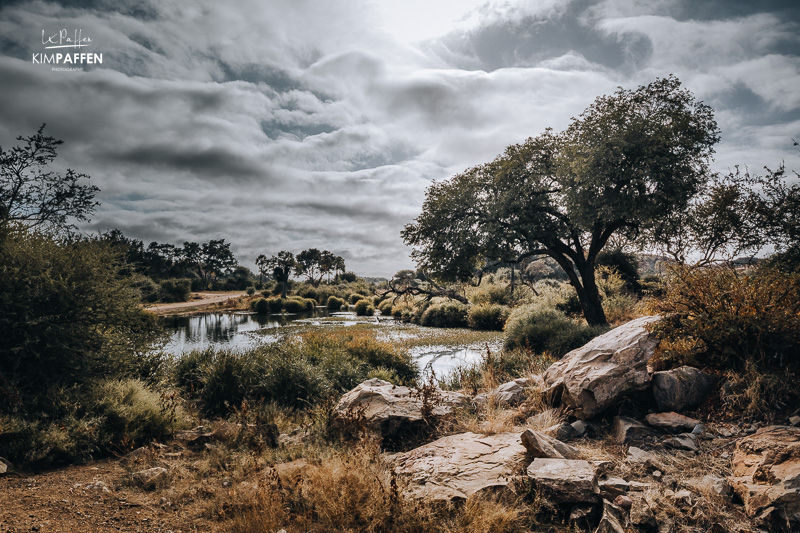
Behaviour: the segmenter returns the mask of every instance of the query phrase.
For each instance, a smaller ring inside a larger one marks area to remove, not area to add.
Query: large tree
[[[277,255],[273,256],[268,260],[268,264],[272,267],[272,276],[277,282],[282,284],[281,297],[286,299],[288,292],[288,282],[293,269],[296,268],[297,263],[292,253],[287,251],[280,251]]]
[[[16,227],[37,227],[60,233],[74,229],[73,219],[86,222],[98,203],[93,199],[99,188],[86,183],[90,176],[67,169],[64,174],[53,170],[49,167],[57,156],[57,147],[64,142],[43,134],[44,123],[33,136],[16,138],[24,143],[7,150],[0,149],[0,228],[9,227],[10,222]]]
[[[711,108],[696,100],[690,91],[683,89],[678,79],[671,76],[632,90],[618,89],[614,94],[600,97],[560,134],[549,130],[522,143],[510,146],[491,163],[476,166],[428,188],[421,215],[401,233],[406,243],[414,246],[413,255],[420,267],[443,280],[466,280],[493,263],[515,263],[534,256],[550,256],[563,269],[579,298],[587,323],[606,324],[595,276],[596,257],[615,234],[634,240],[665,218],[686,209],[709,177],[708,167],[719,132]]]

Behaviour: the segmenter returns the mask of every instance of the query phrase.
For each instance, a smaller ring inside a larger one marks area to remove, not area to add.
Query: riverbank
[[[224,292],[196,292],[191,294],[189,301],[183,302],[149,304],[143,308],[147,311],[160,316],[167,315],[187,315],[217,310],[221,308],[234,307],[231,301],[238,301],[247,295],[242,291],[226,291]]]

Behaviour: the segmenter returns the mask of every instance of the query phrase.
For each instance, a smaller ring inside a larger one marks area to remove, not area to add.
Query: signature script
[[[46,49],[61,48],[78,48],[88,46],[93,42],[91,38],[82,36],[82,30],[76,29],[71,35],[67,29],[62,29],[54,34],[47,36],[44,29],[42,32],[42,43]]]

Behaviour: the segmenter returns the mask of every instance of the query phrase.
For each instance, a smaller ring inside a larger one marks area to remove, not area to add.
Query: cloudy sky
[[[672,73],[714,109],[723,134],[714,166],[721,171],[740,163],[756,170],[785,161],[788,167],[800,170],[800,157],[790,138],[800,139],[800,5],[797,1],[683,0],[243,0],[231,3],[214,0],[75,0],[22,2],[5,0],[0,7],[0,147],[9,148],[18,134],[30,135],[45,121],[47,133],[65,140],[57,163],[91,175],[102,203],[87,231],[120,228],[126,235],[144,240],[176,243],[226,238],[242,263],[252,268],[254,256],[315,247],[336,252],[360,275],[387,275],[412,265],[398,232],[419,213],[427,185],[473,165],[490,160],[507,146],[550,127],[561,130],[599,95],[644,84]],[[33,54],[44,52],[42,40],[63,30],[92,40],[79,51],[103,53],[103,63],[72,72],[52,71],[53,65],[33,64]]]

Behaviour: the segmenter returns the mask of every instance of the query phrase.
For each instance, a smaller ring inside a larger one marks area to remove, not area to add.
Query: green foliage
[[[341,298],[334,296],[330,296],[327,300],[327,308],[332,311],[337,311],[341,309],[345,305],[345,301]]]
[[[204,412],[215,415],[228,413],[246,401],[251,404],[274,402],[285,407],[305,409],[331,394],[339,394],[350,389],[375,372],[394,376],[397,383],[412,384],[418,375],[416,365],[407,353],[399,351],[387,343],[378,341],[368,332],[349,329],[341,332],[313,332],[279,345],[268,345],[241,352],[207,350],[190,352],[179,359],[174,369],[174,381],[178,387],[199,401]]]
[[[469,297],[470,301],[474,304],[493,304],[506,306],[511,304],[511,296],[509,286],[503,284],[491,283],[484,283],[474,289]]]
[[[743,272],[730,267],[716,267],[700,268],[677,267],[672,270],[664,299],[653,302],[653,309],[665,318],[654,327],[662,340],[659,350],[659,359],[667,366],[685,364],[743,371],[750,365],[759,372],[800,371],[800,274],[781,271],[773,268],[761,268]]]
[[[441,303],[428,306],[421,316],[419,323],[424,326],[457,328],[467,326],[467,306],[459,303]]]
[[[356,301],[354,308],[355,312],[357,316],[370,316],[374,315],[375,309],[368,299],[361,299]]]
[[[3,383],[0,387],[0,409],[36,410],[36,401],[52,387],[86,382],[98,377],[136,376],[146,353],[158,338],[159,332],[154,316],[139,309],[140,293],[133,285],[117,252],[106,242],[91,240],[57,242],[46,236],[28,232],[0,233],[0,319],[3,341],[0,345],[0,358],[3,362]]]
[[[282,301],[283,310],[288,313],[299,313],[313,311],[316,302],[314,300],[307,298],[295,297],[291,297]]]
[[[392,299],[387,299],[380,303],[378,307],[379,310],[383,316],[391,316],[393,311],[394,303]]]
[[[358,301],[365,298],[365,294],[356,293],[352,293],[347,297],[347,301],[352,305],[356,304]]]
[[[94,384],[62,390],[50,396],[48,414],[32,419],[19,416],[0,414],[0,455],[17,464],[41,467],[83,461],[118,453],[125,453],[136,447],[145,445],[155,439],[163,439],[173,431],[186,425],[185,414],[173,397],[155,392],[139,380],[104,380]]]
[[[638,293],[641,291],[638,260],[634,254],[624,252],[621,248],[603,251],[597,256],[596,267],[606,267],[616,272],[624,282],[625,289],[629,292],[634,293]]]
[[[585,344],[593,338],[605,332],[608,328],[601,326],[586,326],[568,318],[558,311],[533,305],[514,309],[505,326],[506,337],[505,342],[506,349],[525,348],[537,353],[547,353],[554,357],[559,358],[568,352]]]
[[[252,302],[251,303],[251,309],[259,314],[267,314],[270,312],[270,308],[268,300],[264,298],[260,298]]]
[[[590,324],[605,324],[606,320],[594,279],[594,261],[614,234],[631,238],[678,212],[684,211],[709,177],[708,167],[719,132],[711,109],[700,102],[672,76],[631,91],[620,89],[612,95],[599,97],[561,135],[548,130],[534,138],[508,148],[492,162],[476,166],[428,188],[421,216],[403,230],[404,242],[415,247],[413,255],[420,267],[444,280],[468,280],[490,261],[511,261],[525,254],[546,255],[557,259],[579,296],[584,316]]]
[[[164,280],[159,283],[159,300],[163,302],[183,302],[188,301],[191,293],[191,279],[167,279],[169,280]]]
[[[481,304],[469,308],[468,317],[468,326],[473,329],[484,330],[495,330],[502,331],[507,320],[510,314],[510,309],[506,306],[494,304]]]
[[[254,286],[250,286],[246,288],[246,293],[248,296],[252,296],[255,294],[256,290],[256,289]]]

